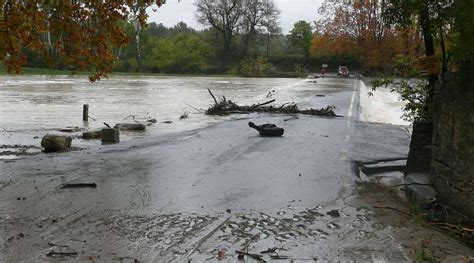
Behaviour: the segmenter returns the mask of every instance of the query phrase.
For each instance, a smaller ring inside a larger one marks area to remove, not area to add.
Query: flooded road
[[[409,261],[407,251],[391,226],[377,220],[369,207],[355,196],[357,168],[353,162],[372,162],[386,158],[403,159],[407,155],[409,135],[400,127],[360,123],[358,119],[360,81],[354,78],[294,79],[188,78],[140,78],[128,86],[138,92],[114,90],[115,86],[129,78],[118,77],[98,87],[77,80],[63,91],[51,91],[46,87],[36,90],[31,86],[28,92],[19,92],[25,87],[10,85],[2,90],[2,123],[12,135],[2,142],[7,145],[18,138],[16,133],[32,135],[34,131],[45,131],[60,126],[81,125],[81,104],[91,104],[91,115],[100,119],[88,125],[120,121],[127,115],[148,113],[159,120],[174,120],[169,126],[159,123],[140,135],[129,134],[123,142],[114,145],[84,144],[84,150],[63,153],[41,154],[0,161],[0,262],[96,261],[103,262],[239,262],[239,251],[245,251],[244,262],[258,262],[256,255],[267,261],[299,262],[326,261],[371,261],[402,262]],[[206,108],[212,101],[206,91],[209,86],[217,96],[225,96],[243,104],[265,101],[270,90],[278,105],[293,100],[302,108],[335,105],[338,118],[260,114],[241,115],[225,118],[204,116],[200,113],[192,113],[189,119],[178,121],[178,117],[187,106],[181,100],[197,108]],[[279,138],[262,138],[247,125],[250,120],[258,124],[273,123],[286,129],[284,136]],[[61,105],[53,100],[36,105],[32,97],[67,93]],[[19,109],[37,117],[15,120],[22,114],[3,115],[14,108],[15,100]],[[61,187],[67,183],[96,184],[92,187],[72,189]],[[171,83],[186,83],[186,89],[173,89]],[[38,121],[42,115],[49,116],[49,122]],[[121,107],[113,103],[123,102]]]
[[[91,84],[85,76],[0,76],[0,156],[7,157],[23,149],[27,152],[37,152],[42,136],[47,133],[59,133],[58,129],[66,127],[78,127],[86,130],[104,127],[103,122],[113,125],[119,122],[130,122],[133,118],[123,119],[131,115],[140,120],[156,118],[159,124],[149,127],[145,133],[123,133],[123,140],[139,137],[187,130],[205,127],[224,119],[203,115],[202,111],[208,108],[213,101],[206,88],[210,88],[217,96],[224,96],[241,104],[250,104],[268,100],[267,96],[270,91],[280,104],[295,100],[301,107],[322,107],[327,105],[306,97],[305,91],[315,89],[315,83],[299,79],[265,79],[214,77],[174,77],[116,76]],[[86,123],[82,122],[82,104],[90,104],[89,116],[95,118]],[[73,144],[78,147],[88,146],[95,143],[76,139]],[[179,116],[185,112],[189,113],[189,118],[180,121]],[[173,121],[171,124],[160,123],[164,121]],[[336,88],[328,86],[326,91]],[[80,135],[80,132],[72,135]]]

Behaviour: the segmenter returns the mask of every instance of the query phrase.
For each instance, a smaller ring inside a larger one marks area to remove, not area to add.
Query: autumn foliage
[[[382,1],[374,0],[369,0],[365,1],[354,1],[350,3],[325,3],[318,11],[323,18],[316,22],[316,31],[313,38],[310,50],[311,55],[321,57],[352,58],[356,60],[365,68],[377,70],[384,70],[391,64],[397,56],[415,56],[420,52],[421,38],[413,27],[399,28],[388,25],[384,21]]]
[[[146,8],[152,5],[161,6],[165,0],[121,0],[101,1],[97,0],[83,1],[77,0],[59,1],[37,0],[22,1],[10,0],[0,0],[0,59],[10,73],[21,73],[21,68],[27,61],[26,51],[32,52],[43,58],[45,62],[51,65],[60,65],[73,71],[88,71],[92,72],[90,79],[94,81],[110,72],[116,57],[114,51],[126,43],[128,39],[120,24],[127,19],[130,14],[130,7],[139,5],[138,20],[141,24],[145,25],[147,17]]]

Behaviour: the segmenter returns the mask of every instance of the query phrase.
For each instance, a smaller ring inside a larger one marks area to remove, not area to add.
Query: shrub
[[[263,57],[259,56],[255,57],[257,58],[247,58],[242,61],[240,65],[239,72],[241,76],[248,77],[270,77],[275,75],[276,74],[276,70],[273,64],[269,63],[267,59]]]

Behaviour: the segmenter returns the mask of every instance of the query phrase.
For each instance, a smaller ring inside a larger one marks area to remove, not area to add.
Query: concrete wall
[[[465,77],[455,76],[449,77],[437,90],[437,98],[435,104],[435,110],[433,127],[432,158],[431,167],[432,181],[440,199],[459,211],[474,217],[474,72],[470,71]]]
[[[430,164],[432,157],[432,149],[433,127],[432,123],[413,123],[413,130],[411,139],[410,144],[410,150],[408,156],[406,167],[405,174],[409,174],[415,172],[426,173],[426,174],[430,173]]]

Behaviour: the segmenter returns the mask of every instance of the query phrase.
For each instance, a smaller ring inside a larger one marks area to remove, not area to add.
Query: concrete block
[[[118,129],[110,128],[103,128],[101,134],[102,143],[105,144],[117,143],[120,142],[120,136],[119,131]]]
[[[101,139],[102,135],[102,129],[97,129],[99,130],[95,130],[83,132],[82,138],[85,139],[89,140],[90,139]]]

